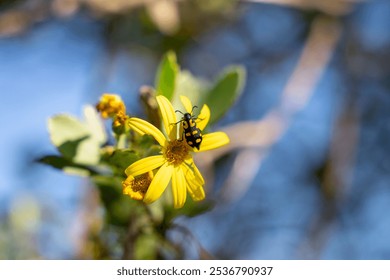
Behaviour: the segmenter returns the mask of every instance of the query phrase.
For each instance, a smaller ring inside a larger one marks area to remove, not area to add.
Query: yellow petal
[[[172,188],[173,200],[174,208],[182,208],[186,200],[186,191],[187,193],[186,186],[186,182],[183,171],[179,166],[174,169],[174,171],[172,175]]]
[[[166,145],[165,144],[166,139],[162,132],[157,128],[153,125],[148,122],[138,118],[133,118],[128,119],[127,123],[131,129],[135,130],[138,133],[142,135],[146,134],[150,135],[155,138],[158,143],[162,146]]]
[[[156,98],[158,103],[163,122],[164,127],[169,139],[173,140],[177,138],[177,124],[176,126],[177,120],[175,110],[170,102],[165,96],[159,95]]]
[[[187,189],[191,197],[194,201],[200,201],[205,199],[205,193],[202,185],[199,185],[192,181],[187,181]]]
[[[205,182],[204,179],[196,165],[194,164],[193,166],[194,174],[196,178],[196,180],[200,181],[202,186],[203,184],[204,186]]]
[[[185,178],[187,185],[187,189],[190,195],[194,201],[199,201],[204,199],[205,198],[205,194],[202,181],[198,180],[193,172],[187,165],[183,164],[180,167],[182,168]]]
[[[205,183],[204,179],[199,170],[195,164],[192,158],[190,159],[185,161],[186,164],[188,168],[192,171],[194,176],[195,176],[195,179],[199,181],[201,185],[204,185]]]
[[[209,121],[210,117],[210,111],[209,107],[205,104],[204,104],[199,115],[198,116],[196,121],[197,125],[200,130],[204,130],[204,129],[207,125]]]
[[[205,104],[204,104],[199,115],[197,117],[196,121],[197,125],[200,130],[204,130],[204,129],[208,123],[210,118],[210,111],[209,107]],[[180,96],[181,101],[187,112],[192,112],[193,108],[191,101],[185,96],[180,95],[182,96]]]
[[[126,175],[131,176],[129,175],[136,176],[146,173],[159,167],[164,164],[165,160],[163,156],[161,155],[155,155],[157,156],[152,156],[144,158],[135,162],[128,167],[125,171]]]
[[[157,200],[165,190],[172,176],[173,171],[174,169],[173,165],[171,165],[167,163],[165,163],[157,172],[154,177],[146,193],[143,201],[146,203],[151,203]]]
[[[230,141],[226,133],[222,132],[214,132],[204,135],[203,134],[203,139],[200,146],[199,152],[205,151],[221,147],[229,143]],[[194,149],[195,153],[196,152],[198,150]]]
[[[187,112],[191,112],[193,107],[191,102],[188,97],[181,95],[180,94],[180,99],[184,107]]]

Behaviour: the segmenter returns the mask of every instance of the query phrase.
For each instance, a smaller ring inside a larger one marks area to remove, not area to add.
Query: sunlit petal
[[[137,133],[142,134],[140,135],[146,134],[150,135],[155,138],[155,139],[161,146],[165,146],[166,139],[162,132],[156,127],[148,122],[138,118],[132,118],[128,119],[127,123],[131,129],[135,130]]]
[[[196,165],[195,164],[191,167],[193,167],[194,172],[196,179],[196,180],[200,181],[202,185],[206,183],[205,182],[204,179]]]
[[[177,168],[176,166],[172,175],[172,191],[174,208],[182,208],[186,200],[186,193],[187,191],[186,186],[186,182],[183,171],[179,165]]]
[[[146,203],[151,203],[155,201],[160,198],[160,197],[165,190],[172,176],[172,174],[174,170],[174,166],[167,163],[165,163],[157,172],[154,177],[146,193],[143,201]]]
[[[172,140],[177,138],[177,124],[176,126],[177,120],[175,111],[170,101],[164,96],[160,95],[156,97],[159,107],[163,122],[164,127],[167,134],[170,140],[171,139]]]
[[[200,185],[193,181],[187,181],[187,189],[191,197],[194,201],[200,201],[205,199],[205,193],[202,185]]]
[[[215,132],[204,135],[203,134],[203,139],[201,144],[200,147],[199,152],[201,152],[221,147],[229,143],[230,141],[226,133],[222,132]],[[195,153],[196,152],[198,150],[194,149]]]
[[[193,107],[191,102],[188,97],[181,95],[180,94],[180,99],[184,107],[187,112],[191,112],[192,111],[192,107]]]
[[[183,171],[187,185],[187,189],[190,195],[194,201],[199,201],[204,199],[205,198],[205,194],[202,181],[198,180],[195,175],[193,171],[187,165],[183,164],[181,167]]]
[[[126,189],[129,191],[124,190],[123,193],[123,194],[127,195],[131,198],[135,200],[141,200],[143,199],[143,195],[139,192],[135,192],[129,187]]]
[[[185,173],[186,177],[188,173],[190,176],[191,174],[192,173],[195,179],[199,181],[201,185],[204,185],[205,183],[204,179],[199,170],[195,164],[192,158],[185,161],[186,165],[186,167],[192,171],[191,173],[187,172]]]
[[[207,125],[209,121],[210,117],[210,111],[209,107],[205,104],[204,104],[199,115],[198,116],[196,121],[197,125],[200,130],[204,130],[204,129]]]
[[[165,160],[163,156],[161,155],[155,155],[157,156],[152,156],[144,158],[135,162],[128,167],[125,171],[126,175],[128,175],[137,176],[145,173],[155,169],[159,167],[164,164]]]

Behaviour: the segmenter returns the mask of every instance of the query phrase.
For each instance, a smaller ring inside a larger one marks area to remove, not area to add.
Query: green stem
[[[126,147],[126,142],[127,144],[126,138],[126,134],[122,133],[124,134],[116,135],[115,134],[116,142],[115,148],[118,149],[125,149]]]

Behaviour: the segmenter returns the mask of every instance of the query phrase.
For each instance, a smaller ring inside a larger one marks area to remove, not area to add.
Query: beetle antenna
[[[194,108],[198,108],[198,105],[197,107],[196,105],[192,107],[191,114],[192,115]]]
[[[185,114],[183,113],[179,110],[176,110],[175,113],[178,112],[182,114],[183,115]]]

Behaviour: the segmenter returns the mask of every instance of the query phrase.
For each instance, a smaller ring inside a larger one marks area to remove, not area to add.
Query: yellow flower
[[[120,96],[119,96],[115,94],[107,94],[107,93],[102,95],[99,102],[96,106],[96,110],[100,112],[102,117],[104,118],[113,117],[120,113],[125,114],[126,110],[125,106]]]
[[[199,152],[188,145],[181,135],[178,135],[176,114],[174,108],[167,98],[161,95],[156,97],[158,103],[162,118],[166,136],[157,128],[151,124],[141,119],[135,118],[128,118],[128,124],[130,128],[141,134],[148,134],[154,137],[161,147],[161,155],[157,155],[144,158],[132,164],[125,170],[128,180],[157,169],[157,171],[142,199],[146,203],[151,203],[160,198],[170,181],[172,181],[172,187],[173,203],[175,208],[181,208],[185,203],[188,192],[194,201],[199,201],[204,199],[205,195],[203,187],[204,180],[193,160],[191,152]],[[203,139],[199,151],[200,152],[220,147],[229,143],[229,138],[224,132],[215,132],[203,135]],[[204,105],[196,121],[197,126],[200,130],[204,129],[208,122],[210,117],[210,111],[207,105]],[[182,102],[187,111],[191,113],[192,105],[188,98],[184,96],[180,96]]]
[[[122,182],[123,190],[123,194],[129,195],[132,198],[136,200],[142,200],[152,180],[153,176],[153,172],[149,172],[147,173],[146,173],[136,177],[136,178],[132,176],[128,176],[126,180]]]

